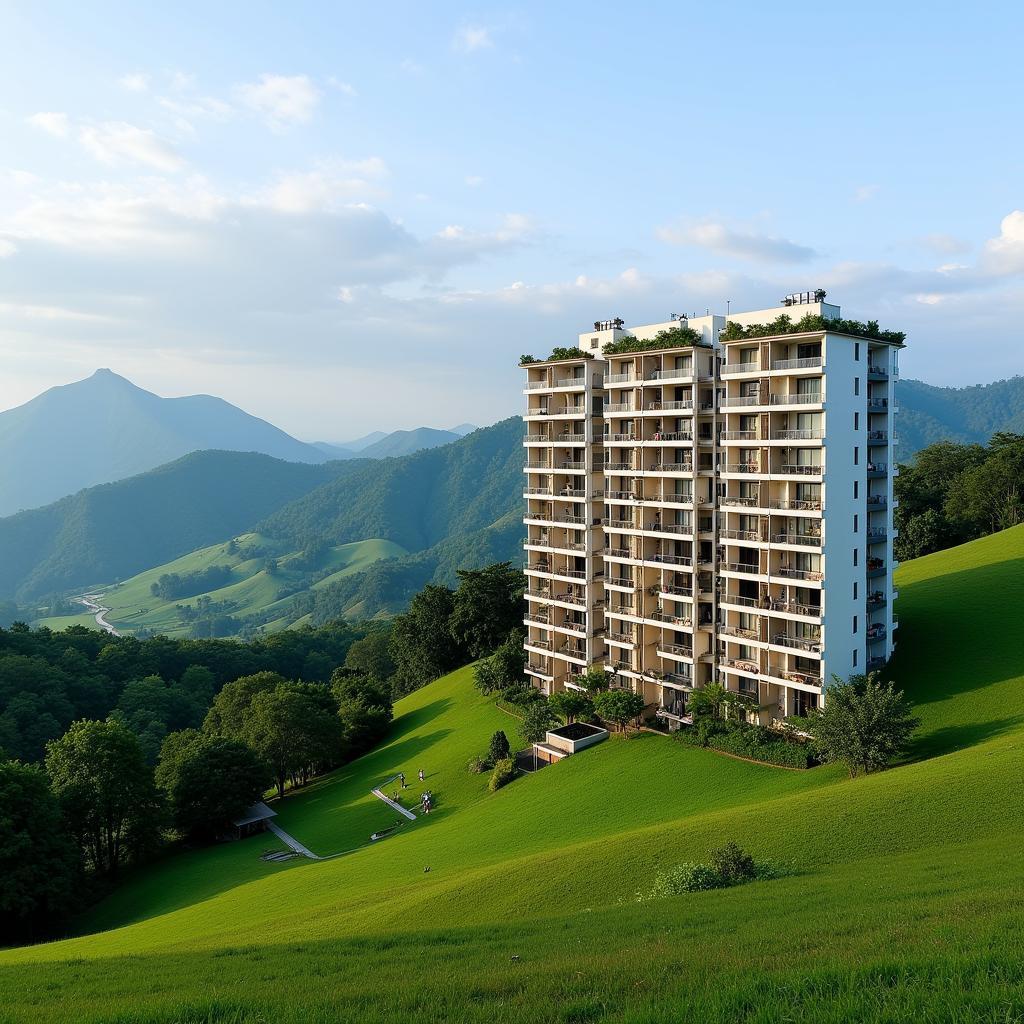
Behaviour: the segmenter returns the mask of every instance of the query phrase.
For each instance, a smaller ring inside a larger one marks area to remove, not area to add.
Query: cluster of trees
[[[472,660],[491,656],[499,647],[509,659],[518,659],[520,678],[522,673],[523,575],[508,562],[499,562],[482,569],[457,571],[458,585],[456,589],[434,584],[427,585],[411,601],[408,611],[393,620],[388,650],[395,666],[392,683],[396,695],[408,693]]]
[[[0,942],[42,936],[79,905],[82,896],[116,876],[123,866],[146,859],[168,841],[185,836],[192,840],[211,840],[273,784],[279,794],[368,750],[388,729],[393,713],[389,686],[374,677],[343,667],[332,672],[329,684],[291,680],[267,670],[228,682],[218,692],[198,729],[191,726],[166,734],[153,764],[141,739],[121,715],[73,722],[62,736],[46,743],[45,768],[0,758]]]
[[[175,600],[218,589],[228,584],[232,578],[232,568],[228,565],[212,565],[200,570],[196,570],[184,573],[164,573],[150,586],[151,594],[164,600]]]
[[[286,631],[243,644],[232,640],[115,637],[97,630],[76,626],[60,632],[14,624],[10,629],[0,629],[0,752],[24,762],[42,762],[47,742],[63,735],[72,722],[83,719],[103,720],[114,713],[140,738],[147,761],[153,763],[166,733],[201,724],[215,693],[228,681],[262,671],[273,671],[286,678],[327,683],[335,667],[344,664],[351,647],[374,632],[377,627],[338,622],[318,628]]]
[[[902,465],[894,484],[894,495],[900,502],[893,518],[900,534],[895,544],[896,557],[901,560],[910,559],[1017,525],[1024,521],[1024,435],[998,431],[986,446],[948,441],[937,442],[919,451],[910,465]]]
[[[743,325],[729,320],[721,338],[728,341],[825,330],[850,335],[899,343],[905,340],[905,332],[880,329],[877,321],[862,322],[848,319],[824,317],[818,314],[806,314],[795,322],[789,314],[782,314],[774,320],[766,323]]]

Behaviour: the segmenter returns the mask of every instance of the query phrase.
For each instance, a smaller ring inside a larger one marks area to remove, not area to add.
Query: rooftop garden
[[[894,343],[902,343],[906,336],[904,332],[880,329],[877,321],[863,322],[839,318],[830,318],[815,314],[808,314],[794,322],[787,313],[768,323],[744,326],[729,320],[720,340],[728,341],[767,337],[779,335],[826,331]]]
[[[530,354],[524,354],[520,356],[520,365],[523,366],[541,362],[585,358],[593,358],[593,354],[585,351],[577,346],[571,347],[555,347],[552,351],[551,355],[544,359],[539,359]]]
[[[642,340],[630,335],[621,338],[607,345],[604,350],[604,354],[618,354],[697,345],[702,343],[702,337],[699,332],[687,326],[682,326],[660,331],[652,338]]]

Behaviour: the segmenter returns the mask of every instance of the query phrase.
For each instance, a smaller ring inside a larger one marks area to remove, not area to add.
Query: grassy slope
[[[0,956],[0,984],[12,992],[18,1019],[42,1019],[56,1011],[93,1020],[132,1005],[118,1020],[259,1020],[415,1019],[596,1020],[709,1020],[827,1020],[971,1019],[1024,1009],[1021,832],[1021,732],[1024,725],[1024,656],[1017,611],[1024,601],[1024,527],[908,565],[900,572],[901,649],[892,671],[917,701],[923,725],[912,764],[851,784],[832,767],[798,774],[746,764],[655,737],[611,742],[484,798],[481,779],[460,773],[465,752],[480,747],[493,721],[472,736],[465,673],[434,684],[406,701],[389,747],[346,769],[349,774],[308,795],[307,820],[298,801],[295,829],[333,828],[311,803],[337,789],[338,829],[346,795],[395,765],[442,759],[438,813],[376,848],[240,885],[174,912],[140,894],[135,907],[155,916],[125,929]],[[659,866],[704,856],[708,847],[733,836],[760,855],[794,861],[800,873],[794,878],[637,906],[629,898]],[[202,900],[207,891],[175,898]]]
[[[128,631],[144,628],[171,636],[188,635],[190,627],[181,620],[175,608],[176,604],[194,604],[201,594],[167,601],[152,596],[150,588],[164,573],[185,573],[199,571],[214,565],[231,565],[233,581],[220,589],[205,592],[214,602],[231,601],[237,605],[231,614],[240,616],[278,609],[283,615],[275,626],[282,629],[291,622],[287,614],[290,598],[277,600],[276,596],[284,585],[303,579],[303,572],[289,567],[289,561],[297,554],[276,550],[268,539],[253,533],[237,538],[241,547],[256,543],[279,559],[279,574],[273,577],[266,575],[263,558],[247,559],[240,553],[229,554],[225,543],[199,549],[172,561],[147,570],[116,586],[103,588],[103,603],[112,609],[107,618],[120,629]],[[331,547],[321,567],[336,569],[327,579],[335,580],[364,570],[375,561],[404,554],[404,549],[390,541],[373,539]],[[49,617],[44,623],[55,629],[64,628],[82,617]]]

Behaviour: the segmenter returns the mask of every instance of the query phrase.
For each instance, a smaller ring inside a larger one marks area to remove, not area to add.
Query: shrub
[[[693,728],[680,730],[674,734],[677,740],[692,746],[700,746],[782,767],[806,769],[811,762],[811,749],[798,741],[774,735],[771,730],[734,723],[704,719],[699,721]]]
[[[627,335],[605,346],[605,354],[614,354],[655,350],[677,347],[690,347],[700,344],[702,339],[701,334],[688,326],[681,325],[675,328],[659,331],[653,338],[641,340],[631,335]]]
[[[513,758],[504,758],[495,764],[488,786],[491,793],[495,792],[512,781],[516,775],[516,768]]]
[[[733,885],[752,880],[756,877],[756,869],[753,857],[744,851],[734,842],[731,841],[711,853],[711,866],[725,885]]]
[[[484,757],[476,756],[469,761],[467,767],[470,772],[476,774],[481,774],[493,768],[493,763]]]
[[[503,730],[498,730],[491,737],[489,748],[489,760],[495,764],[508,758],[510,754],[510,745],[507,736]]]
[[[546,699],[532,702],[527,706],[520,728],[524,741],[531,744],[543,741],[547,731],[558,722]]]

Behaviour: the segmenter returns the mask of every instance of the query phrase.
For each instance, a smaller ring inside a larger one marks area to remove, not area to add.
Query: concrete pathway
[[[394,810],[411,820],[416,820],[416,815],[411,811],[389,798],[379,789],[372,789],[372,794],[384,802]]]
[[[287,846],[295,852],[311,860],[320,860],[325,859],[315,854],[293,837],[282,829],[274,822],[268,820],[267,825],[268,829],[272,832]]]

